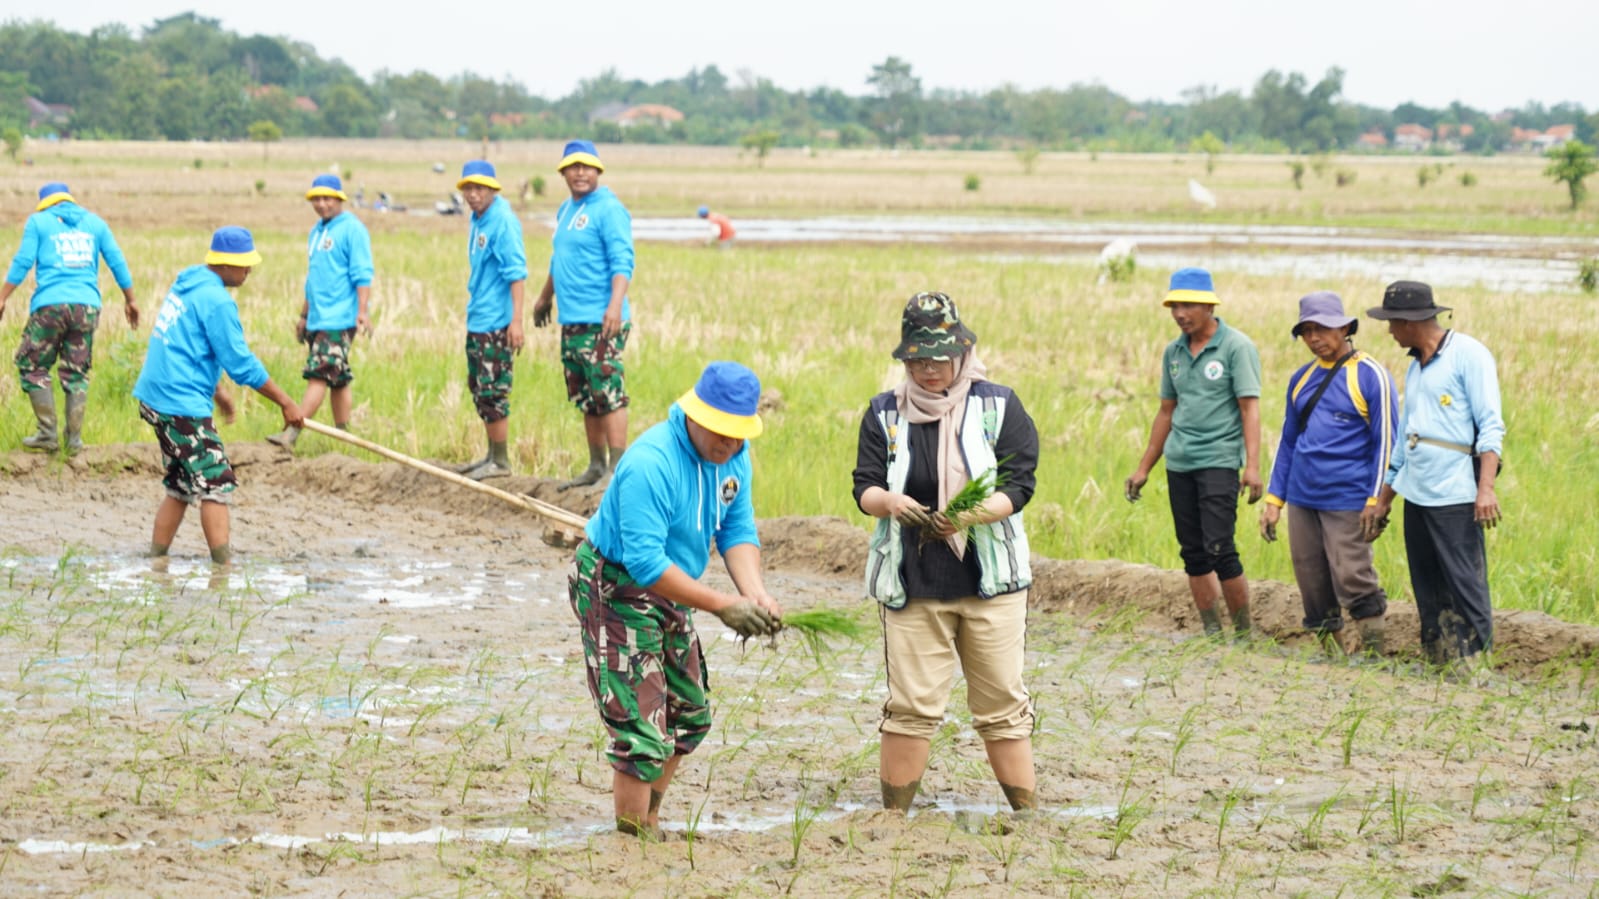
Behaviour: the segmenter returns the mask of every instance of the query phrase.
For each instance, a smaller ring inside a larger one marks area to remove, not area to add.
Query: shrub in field
[[[5,145],[6,153],[14,163],[18,161],[18,157],[23,141],[23,134],[17,127],[8,127],[0,136]]]
[[[1287,163],[1291,173],[1291,177],[1296,189],[1302,190],[1306,166],[1304,162],[1300,160],[1293,160]]]
[[[1016,151],[1016,156],[1022,165],[1024,173],[1029,175],[1034,173],[1038,159],[1040,155],[1040,150],[1035,146],[1029,145]]]
[[[1585,293],[1592,294],[1599,291],[1599,257],[1591,257],[1580,262],[1576,280],[1578,285]]]
[[[1418,187],[1425,188],[1435,177],[1432,166],[1421,166],[1417,172]]]
[[[1544,171],[1545,176],[1566,185],[1570,199],[1570,207],[1573,211],[1580,205],[1586,193],[1585,178],[1599,170],[1599,164],[1595,160],[1595,149],[1581,142],[1574,140],[1550,150],[1545,154],[1551,161]]]
[[[531,180],[531,186],[534,196],[543,197],[546,187],[546,179],[541,175],[535,175]]]
[[[974,173],[968,173],[964,179],[964,190],[971,192],[979,191],[981,181],[980,177]]]
[[[1477,177],[1474,173],[1467,171],[1460,174],[1459,178],[1460,184],[1464,187],[1474,187],[1477,183]]]
[[[1335,173],[1335,185],[1341,188],[1353,184],[1357,179],[1358,174],[1355,170],[1346,168],[1340,168]]]
[[[257,179],[254,183],[254,188],[257,195],[263,195],[266,187],[266,181],[263,179]]]

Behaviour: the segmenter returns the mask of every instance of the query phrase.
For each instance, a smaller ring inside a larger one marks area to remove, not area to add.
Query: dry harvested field
[[[1321,664],[1293,637],[1298,597],[1281,583],[1260,583],[1254,599],[1269,641],[1220,647],[1196,638],[1181,573],[1122,563],[1041,560],[1029,621],[1028,675],[1041,717],[1036,740],[1044,813],[1021,821],[1003,812],[958,695],[915,811],[907,820],[876,810],[875,727],[883,686],[876,640],[812,655],[791,637],[743,648],[713,620],[703,620],[718,721],[709,741],[685,763],[664,807],[669,839],[650,845],[610,833],[609,774],[583,684],[579,640],[565,597],[566,552],[542,544],[538,520],[401,467],[332,454],[294,461],[261,443],[233,444],[240,473],[233,571],[212,574],[192,519],[163,566],[139,556],[160,491],[153,445],[93,447],[69,465],[14,453],[0,476],[0,516],[10,523],[0,555],[0,727],[0,881],[7,895],[545,895],[1032,895],[1583,896],[1599,888],[1591,845],[1598,823],[1599,631],[1524,612],[1499,615],[1503,674],[1485,687],[1455,685],[1418,672],[1402,656],[1379,668]],[[856,574],[865,536],[852,522],[812,517],[762,522],[772,584],[787,607],[863,609]],[[508,486],[588,513],[597,497],[558,493],[551,482],[517,477]],[[1395,644],[1415,643],[1413,608],[1395,608]]]

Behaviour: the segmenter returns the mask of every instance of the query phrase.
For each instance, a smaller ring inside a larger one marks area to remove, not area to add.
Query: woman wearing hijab
[[[1021,511],[1033,493],[1038,449],[1037,430],[1013,390],[986,380],[986,369],[974,353],[975,335],[961,322],[954,303],[943,293],[919,293],[908,301],[902,316],[902,341],[892,354],[905,365],[905,379],[893,389],[873,398],[861,424],[853,491],[860,510],[878,519],[867,560],[866,591],[881,604],[888,691],[881,722],[880,778],[885,808],[909,811],[928,761],[931,739],[942,721],[958,663],[966,678],[970,712],[1003,793],[1013,810],[1036,806],[1031,739],[1035,711],[1023,681],[1029,554]],[[967,483],[987,476],[999,486],[975,508],[949,516],[944,511]]]

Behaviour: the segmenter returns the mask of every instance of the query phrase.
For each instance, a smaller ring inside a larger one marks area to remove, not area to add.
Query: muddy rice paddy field
[[[537,518],[400,467],[333,453],[299,461],[238,437],[229,442],[242,482],[234,512],[235,566],[213,572],[192,515],[164,565],[141,556],[160,491],[154,445],[95,446],[69,464],[13,453],[0,471],[0,722],[0,891],[7,895],[535,895],[835,896],[1030,895],[1585,896],[1599,891],[1594,835],[1599,828],[1599,631],[1525,611],[1498,616],[1502,671],[1485,686],[1458,685],[1421,673],[1404,655],[1366,668],[1324,663],[1296,630],[1298,595],[1284,584],[1258,583],[1254,602],[1267,639],[1244,646],[1196,640],[1182,573],[1122,563],[1039,560],[1029,622],[1028,679],[1037,703],[1040,815],[1020,819],[1002,809],[958,690],[916,807],[907,819],[878,810],[875,728],[884,688],[878,639],[814,654],[791,636],[743,647],[713,619],[701,619],[716,707],[714,733],[684,765],[662,809],[668,839],[651,844],[613,834],[602,733],[585,692],[578,635],[564,592],[570,551],[545,545]],[[797,518],[762,521],[770,581],[787,608],[842,607],[873,618],[857,584],[866,535],[856,520]],[[587,514],[598,496],[556,492],[550,482],[514,477],[507,486]],[[1393,644],[1415,644],[1414,607],[1394,608]]]

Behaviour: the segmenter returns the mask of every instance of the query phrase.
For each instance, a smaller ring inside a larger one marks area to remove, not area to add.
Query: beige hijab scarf
[[[938,510],[942,510],[970,479],[963,460],[959,442],[968,392],[972,382],[986,380],[986,368],[972,349],[955,359],[951,386],[945,391],[935,393],[922,388],[908,375],[894,390],[898,412],[907,422],[921,424],[937,422],[940,426],[937,456],[938,486]],[[957,558],[964,558],[966,543],[966,531],[958,530],[945,539]]]

